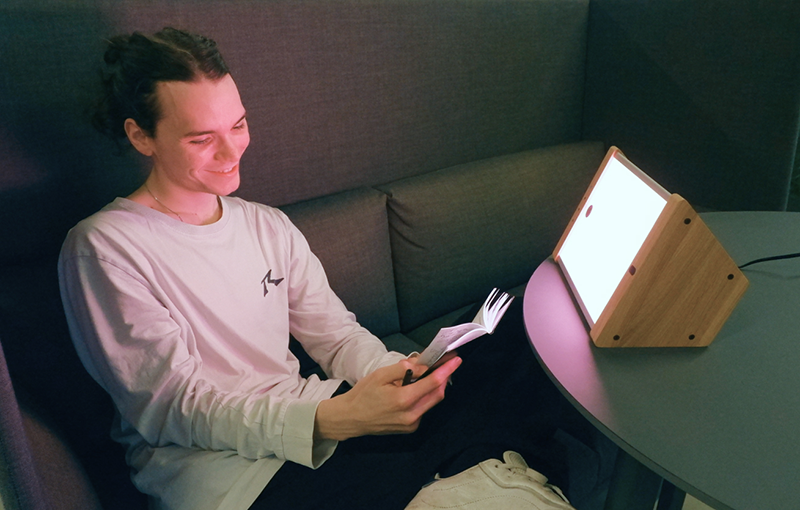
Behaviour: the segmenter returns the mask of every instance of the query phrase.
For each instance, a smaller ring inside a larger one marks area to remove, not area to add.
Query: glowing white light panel
[[[613,156],[601,174],[580,214],[573,225],[558,254],[561,263],[592,326],[598,319],[665,206],[667,193],[645,175],[637,175]]]

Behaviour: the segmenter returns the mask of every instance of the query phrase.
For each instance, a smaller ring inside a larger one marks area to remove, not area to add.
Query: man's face
[[[156,125],[154,137],[147,139],[154,165],[153,170],[161,185],[169,188],[171,192],[209,193],[217,195],[228,195],[237,189],[240,183],[239,159],[249,144],[250,138],[244,110],[236,85],[229,74],[218,80],[203,79],[195,82],[162,82],[157,85],[156,92],[162,116]]]

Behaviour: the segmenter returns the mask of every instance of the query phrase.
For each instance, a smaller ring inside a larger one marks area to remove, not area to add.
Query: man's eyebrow
[[[211,134],[215,132],[214,130],[209,130],[205,131],[195,131],[189,132],[183,135],[182,138],[189,138],[206,135]],[[234,123],[234,127],[240,123],[247,118],[247,113],[246,113]]]

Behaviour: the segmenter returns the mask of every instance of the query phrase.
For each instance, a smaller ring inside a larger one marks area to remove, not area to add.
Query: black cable
[[[777,260],[795,258],[800,257],[800,253],[793,253],[781,255],[762,258],[751,261],[737,267],[741,269],[751,265],[763,262]]]

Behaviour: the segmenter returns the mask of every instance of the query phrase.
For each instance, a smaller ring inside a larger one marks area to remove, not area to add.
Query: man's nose
[[[238,162],[249,142],[249,136],[245,142],[240,135],[238,136],[228,136],[222,137],[221,142],[216,153],[216,159],[219,161],[234,163]]]

